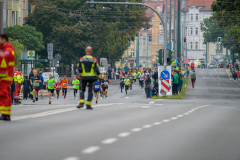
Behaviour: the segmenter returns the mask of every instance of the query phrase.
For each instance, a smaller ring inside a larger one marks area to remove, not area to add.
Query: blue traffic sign
[[[184,74],[185,77],[189,75],[188,74],[186,71]]]
[[[170,74],[167,70],[163,70],[161,73],[161,78],[165,80],[168,79],[169,79],[170,75]]]

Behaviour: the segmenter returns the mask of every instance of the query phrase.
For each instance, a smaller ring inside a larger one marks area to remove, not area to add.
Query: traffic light
[[[217,38],[218,44],[221,44],[222,40],[222,37],[219,37]]]
[[[162,65],[163,63],[162,59],[163,61],[163,57],[164,51],[165,50],[161,49],[160,48],[158,57],[159,59],[159,64]]]
[[[171,65],[172,53],[172,51],[170,50],[168,50],[167,63],[169,65]]]
[[[186,42],[186,37],[184,37],[184,42]]]

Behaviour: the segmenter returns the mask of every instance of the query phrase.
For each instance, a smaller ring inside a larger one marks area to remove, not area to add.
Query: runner
[[[139,76],[140,80],[139,78],[139,82],[140,84],[142,90],[144,86],[144,85],[143,81],[144,83],[144,74],[142,70],[141,73]]]
[[[68,78],[67,80],[66,75],[63,76],[65,77],[61,80],[62,88],[62,94],[64,97],[65,100],[66,98],[67,90]]]
[[[130,72],[129,78],[131,83],[129,84],[130,88],[130,90],[132,90],[132,86],[134,77],[132,74],[132,72]]]
[[[101,89],[100,93],[101,99],[103,96],[103,89],[104,88],[100,87],[100,91]],[[100,80],[102,84],[104,82],[104,78],[105,76],[103,74]],[[102,85],[101,84],[101,86],[102,86]]]
[[[108,79],[110,83],[109,82],[109,86],[111,84],[112,74],[112,70],[109,66],[108,73]]]
[[[56,91],[57,95],[57,100],[59,98],[59,94],[61,89],[61,83],[59,78],[58,78],[56,83],[55,84]]]
[[[129,88],[129,84],[131,84],[130,80],[127,74],[126,76],[125,79],[126,77],[125,82],[125,91],[127,95],[127,91]]]
[[[33,75],[35,76],[31,77],[30,82],[33,88],[33,102],[35,102],[35,98],[36,98],[36,101],[38,101],[38,93],[40,89],[40,82],[41,82],[41,78],[38,76],[38,70],[35,69],[33,70]],[[36,93],[36,97],[35,97],[35,93]]]
[[[73,87],[74,95],[74,99],[76,99],[76,95],[79,88],[79,85],[80,83],[78,79],[76,79],[76,74],[75,76],[74,74],[72,83]]]
[[[100,90],[101,82],[99,78],[98,77],[97,81],[94,82],[94,92],[96,99],[96,104],[98,104],[98,98]]]
[[[125,78],[121,73],[120,76],[120,84],[121,91],[122,93],[122,89],[124,88],[124,82]]]
[[[49,104],[51,104],[51,96],[54,96],[54,87],[56,82],[53,78],[51,74],[50,73],[49,78],[46,82],[46,89],[48,89],[49,97]]]
[[[134,84],[136,83],[137,75],[137,74],[135,70],[132,75],[133,75],[134,79],[133,77],[133,86],[136,86]]]
[[[106,78],[106,76],[104,76],[104,80],[102,82],[101,87],[102,85],[103,94],[103,98],[106,98],[107,96],[107,94],[109,82]]]

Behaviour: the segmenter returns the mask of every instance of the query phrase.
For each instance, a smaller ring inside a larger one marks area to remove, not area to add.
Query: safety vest
[[[8,71],[6,59],[1,56],[0,57],[0,78],[4,78],[8,76]]]
[[[18,83],[17,74],[17,72],[14,72],[14,83]]]

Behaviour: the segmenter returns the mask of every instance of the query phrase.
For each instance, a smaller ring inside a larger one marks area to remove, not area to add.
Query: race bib
[[[73,85],[73,88],[77,87],[75,86],[77,85]]]
[[[99,85],[95,85],[95,88],[100,88],[100,86]]]
[[[53,83],[49,83],[48,86],[53,86]]]
[[[33,86],[34,86],[38,87],[39,85],[39,83],[35,82],[34,81]]]
[[[67,83],[63,83],[63,86],[67,86]]]
[[[58,84],[57,88],[61,88],[60,84],[59,86]]]

